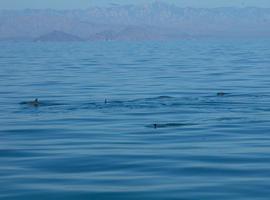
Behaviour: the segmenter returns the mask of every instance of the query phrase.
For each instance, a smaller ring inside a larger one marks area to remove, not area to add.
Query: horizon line
[[[90,6],[86,8],[20,8],[0,8],[0,11],[29,11],[27,10],[33,11],[44,10],[63,11],[79,11],[88,10],[94,8],[107,9],[105,8],[121,7],[134,6],[141,7],[149,5],[152,5],[150,4],[128,4],[122,5],[118,4],[119,5],[109,5],[99,6],[101,5],[94,6]],[[251,6],[225,6],[209,7],[205,7],[187,6],[179,6],[175,4],[168,4],[166,5],[173,6],[174,6],[181,9],[207,9],[211,10],[218,9],[253,9],[266,9],[264,10],[270,9],[270,7]]]

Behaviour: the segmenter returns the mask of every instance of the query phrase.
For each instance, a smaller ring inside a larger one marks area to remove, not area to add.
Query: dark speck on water
[[[160,128],[173,128],[178,127],[193,126],[197,124],[187,123],[164,123],[162,124],[154,124],[150,126],[145,126],[148,127],[154,127],[155,129]]]
[[[228,95],[228,93],[220,92],[216,94],[218,95],[217,96],[223,97],[222,96]]]
[[[179,200],[269,200],[270,167],[270,97],[269,92],[270,78],[270,40],[226,40],[199,39],[174,42],[130,42],[52,43],[18,43],[0,42],[0,165],[0,200],[49,200],[53,199],[78,200]]]
[[[36,100],[23,102],[20,104],[25,105],[36,107],[40,106],[41,104],[38,99],[34,99]]]

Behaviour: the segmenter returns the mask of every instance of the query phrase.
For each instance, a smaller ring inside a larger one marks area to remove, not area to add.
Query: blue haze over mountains
[[[83,10],[54,10],[50,9],[38,10],[0,10],[0,40],[54,41],[121,40],[160,40],[190,38],[209,37],[266,37],[270,36],[270,9],[253,7],[239,8],[230,7],[218,8],[182,8],[178,6],[161,2],[156,2],[152,3],[139,5],[112,5],[109,7],[94,7]]]

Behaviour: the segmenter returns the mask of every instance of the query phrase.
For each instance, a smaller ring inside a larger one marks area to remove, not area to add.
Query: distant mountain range
[[[61,42],[72,41],[83,41],[83,39],[77,36],[65,33],[66,32],[57,31],[53,31],[53,32],[43,35],[35,39],[35,41],[42,42],[48,42],[48,41],[52,42],[57,41]]]
[[[99,40],[160,40],[190,38],[203,37],[270,37],[270,9],[250,7],[246,8],[235,8],[231,7],[206,9],[208,8],[183,8],[173,5],[160,2],[155,2],[150,4],[140,5],[130,5],[126,6],[114,5],[110,7],[94,7],[83,10],[0,10],[0,40],[55,41],[76,41]]]

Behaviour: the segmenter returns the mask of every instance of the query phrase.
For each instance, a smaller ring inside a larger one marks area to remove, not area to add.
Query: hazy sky
[[[95,5],[104,6],[112,4],[140,4],[149,2],[153,2],[155,0],[0,0],[0,9],[14,9],[37,8],[46,8],[63,9],[67,9],[86,8]],[[163,0],[163,2],[172,3],[176,4],[182,7],[190,6],[203,7],[211,7],[232,6],[243,7],[243,6],[270,7],[270,0]]]

